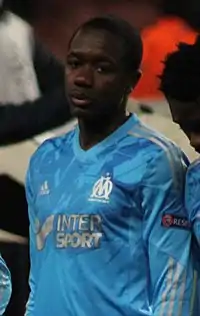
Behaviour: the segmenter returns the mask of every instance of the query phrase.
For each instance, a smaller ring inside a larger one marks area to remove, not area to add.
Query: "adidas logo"
[[[48,183],[46,180],[41,186],[39,194],[42,195],[46,195],[50,194],[49,185],[48,187]]]

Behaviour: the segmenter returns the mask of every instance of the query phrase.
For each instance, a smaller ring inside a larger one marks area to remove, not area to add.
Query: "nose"
[[[190,133],[190,143],[193,148],[200,148],[200,134],[194,133]]]
[[[84,87],[92,87],[94,79],[94,75],[93,70],[90,66],[86,65],[82,67],[81,67],[78,72],[75,78],[75,83],[77,86]]]

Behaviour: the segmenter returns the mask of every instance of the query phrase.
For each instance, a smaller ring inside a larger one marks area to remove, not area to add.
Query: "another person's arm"
[[[12,104],[7,104],[4,106],[0,106],[0,146],[7,145],[25,140],[46,131],[54,128],[63,124],[67,121],[71,119],[69,105],[65,97],[65,93],[62,87],[54,90],[43,96],[36,101],[28,102],[23,103],[21,106],[16,106]]]
[[[41,97],[35,101],[25,102],[19,106],[15,106],[14,104],[1,104],[0,109],[0,146],[7,145],[25,140],[34,136],[61,125],[68,121],[72,118],[70,113],[69,104],[67,101],[65,93],[64,72],[64,67],[52,54],[47,52],[39,42],[35,41],[33,53],[33,60],[38,82],[41,92]]]
[[[196,240],[200,247],[200,161],[196,161],[189,167],[186,178],[185,202],[185,203],[188,215],[193,227],[193,231],[196,238]]]
[[[146,172],[146,176],[144,177],[141,190],[142,194],[142,207],[144,214],[143,238],[149,261],[150,287],[150,299],[154,316],[162,315],[163,316],[183,316],[194,315],[193,313],[195,300],[196,274],[193,270],[190,256],[191,238],[190,226],[183,206],[184,190],[185,166],[178,155],[161,143],[161,148],[156,151],[149,161]]]
[[[4,313],[8,304],[10,300],[12,289],[11,280],[11,276],[9,271],[2,257],[0,255],[0,315],[4,315]]]

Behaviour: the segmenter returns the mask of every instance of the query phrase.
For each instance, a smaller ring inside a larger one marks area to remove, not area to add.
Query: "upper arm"
[[[184,183],[186,167],[181,158],[177,153],[167,149],[158,151],[151,159],[148,165],[148,169],[142,183],[142,205],[144,216],[143,237],[149,260],[149,265],[151,289],[151,299],[154,315],[161,313],[162,316],[173,316],[178,315],[187,316],[193,307],[193,301],[191,301],[192,291],[193,286],[196,279],[193,273],[190,256],[191,234],[189,224],[183,204],[184,195]]]
[[[49,93],[34,101],[28,102],[24,102],[22,105],[17,107],[13,104],[0,105],[0,146],[14,143],[22,141],[32,137],[45,131],[56,127],[63,124],[68,120],[72,118],[70,111],[69,105],[65,95],[64,89],[56,89],[58,90],[50,91]]]
[[[185,189],[185,204],[188,216],[192,224],[194,233],[199,244],[200,244],[200,197],[199,199],[200,193],[200,164],[197,165],[193,167],[192,165],[189,169],[187,173]]]
[[[186,166],[180,155],[176,154],[181,152],[179,152],[166,148],[166,150],[163,149],[155,151],[155,154],[150,157],[146,172],[142,182],[142,208],[144,211],[144,225],[145,223],[144,238],[145,242],[154,244],[154,243],[158,244],[158,236],[162,237],[164,232],[169,235],[173,235],[180,234],[180,236],[187,236],[188,234],[186,229],[181,229],[185,227],[180,220],[179,222],[177,218],[187,219],[186,212],[184,208],[184,191]],[[170,215],[174,217],[174,224],[165,222],[170,219]],[[167,225],[179,229],[167,229]],[[173,247],[171,247],[171,248],[173,252]]]

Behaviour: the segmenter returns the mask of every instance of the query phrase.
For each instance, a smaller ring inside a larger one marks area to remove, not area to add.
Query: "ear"
[[[138,71],[132,75],[131,74],[130,81],[130,85],[128,89],[128,93],[130,94],[135,88],[139,81],[142,75],[142,71],[139,69],[140,70],[136,70]]]

